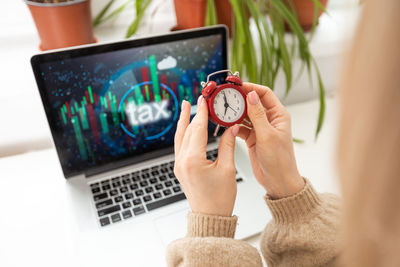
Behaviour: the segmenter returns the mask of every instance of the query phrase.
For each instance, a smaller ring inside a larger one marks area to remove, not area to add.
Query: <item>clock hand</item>
[[[230,108],[236,113],[238,111],[234,110],[230,105],[229,108]]]
[[[229,106],[229,104],[228,104],[225,92],[223,92],[224,96],[224,103],[225,101],[224,105],[225,109],[224,116],[226,115],[227,110]]]

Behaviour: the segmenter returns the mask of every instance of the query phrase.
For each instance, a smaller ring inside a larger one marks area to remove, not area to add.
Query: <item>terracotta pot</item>
[[[205,25],[205,20],[207,4],[207,0],[174,0],[175,12],[176,12],[177,26],[172,29],[174,30],[178,30],[202,27]],[[219,24],[225,24],[229,28],[229,32],[231,32],[232,24],[232,8],[229,0],[215,0],[217,15]]]
[[[91,43],[97,42],[93,34],[93,30],[91,18],[90,0],[77,0],[73,1],[56,3],[38,3],[30,1],[25,1],[29,8],[36,26],[39,36],[41,40],[40,49],[45,50],[54,49]]]
[[[316,8],[312,0],[292,0],[292,1],[294,5],[298,16],[299,22],[304,31],[308,31],[312,29],[313,22],[314,18],[314,8]],[[326,8],[327,4],[328,0],[319,0],[321,4]],[[318,19],[321,15],[323,11],[319,10]],[[286,30],[290,31],[289,27],[286,24]],[[286,0],[286,4],[288,5],[288,3]]]

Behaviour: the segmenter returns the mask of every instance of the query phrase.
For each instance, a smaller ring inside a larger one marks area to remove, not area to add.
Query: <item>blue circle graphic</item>
[[[170,123],[164,130],[159,133],[155,135],[145,137],[146,140],[151,140],[156,139],[160,137],[170,130],[172,127],[177,118],[178,114],[178,101],[175,94],[174,93],[168,86],[163,84],[164,83],[160,83],[161,87],[162,87],[168,91],[173,98],[176,109],[173,118],[173,122]],[[122,103],[124,103],[125,99],[129,94],[130,93],[137,88],[139,88],[144,85],[148,85],[154,83],[151,81],[146,81],[148,82],[143,82],[136,85],[127,91],[123,96],[120,101],[118,109],[118,112],[122,111],[121,110]],[[121,123],[120,125],[123,130],[125,133],[133,138],[136,138],[136,135],[132,133]]]

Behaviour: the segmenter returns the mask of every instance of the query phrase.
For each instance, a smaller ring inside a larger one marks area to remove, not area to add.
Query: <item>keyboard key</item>
[[[110,182],[110,180],[103,180],[102,182],[101,180],[101,185],[109,184]]]
[[[159,190],[163,188],[163,185],[162,184],[158,184],[156,185],[155,186],[156,190]]]
[[[164,181],[168,179],[167,178],[165,175],[161,175],[159,178],[160,181]]]
[[[134,206],[138,205],[142,203],[141,199],[137,198],[139,199],[134,199],[132,202]]]
[[[118,191],[114,189],[110,191],[110,195],[113,196],[118,195]]]
[[[112,215],[111,218],[112,222],[114,223],[122,220],[121,219],[121,218],[119,213]]]
[[[175,177],[174,173],[170,173],[168,174],[169,178],[175,178]]]
[[[242,182],[243,180],[243,178],[239,177],[237,178],[236,179],[237,182]]]
[[[145,213],[145,210],[143,206],[139,206],[141,207],[134,208],[133,211],[135,215],[135,216]]]
[[[102,189],[105,191],[111,189],[111,188],[110,184],[106,184],[102,186]]]
[[[144,187],[148,185],[148,182],[146,181],[141,181],[140,184],[141,187]]]
[[[136,171],[131,173],[132,177],[134,176],[138,176],[140,173],[140,171]]]
[[[141,171],[142,173],[146,173],[150,171],[150,169],[148,168],[143,169]]]
[[[98,182],[96,183],[90,184],[91,189],[92,188],[96,188],[99,187],[99,183]]]
[[[159,175],[159,171],[155,170],[156,171],[152,171],[151,174],[152,176],[156,176]]]
[[[115,181],[117,182],[113,182],[112,184],[114,188],[116,188],[122,185],[121,184],[119,181]]]
[[[102,218],[98,221],[100,221],[101,226],[105,226],[110,224],[110,219],[107,217],[103,217],[105,218]]]
[[[126,210],[122,212],[123,219],[127,219],[133,216],[132,215],[132,214],[130,210]]]
[[[138,176],[134,176],[133,178],[132,176],[132,181],[135,182],[136,182],[140,181],[140,177]]]
[[[149,180],[151,184],[155,184],[157,181],[157,179],[156,178],[152,178]]]
[[[104,199],[106,199],[108,196],[107,192],[105,192],[100,194],[94,195],[94,201],[98,201]]]
[[[172,182],[171,181],[167,181],[164,183],[166,187],[171,187],[172,186]]]
[[[166,189],[164,190],[163,191],[164,195],[167,196],[171,194],[172,193],[170,189]]]
[[[186,199],[184,193],[181,193],[168,198],[162,199],[159,200],[148,204],[146,204],[146,206],[148,210],[149,211],[165,206],[178,201]]]
[[[101,217],[117,211],[120,211],[121,209],[120,205],[116,205],[116,206],[109,207],[99,211],[98,212],[99,217]]]
[[[128,200],[133,198],[133,194],[132,193],[128,193],[126,194],[125,195],[125,199]]]
[[[138,189],[138,185],[135,183],[133,184],[131,184],[130,187],[131,190],[135,190]]]
[[[179,179],[174,178],[176,179],[173,180],[176,185],[180,184],[178,180]]]
[[[99,193],[100,192],[100,188],[99,187],[95,187],[91,189],[93,194]]]
[[[123,180],[124,179],[129,178],[129,174],[126,174],[121,176]]]
[[[96,203],[96,208],[99,209],[109,205],[112,205],[113,203],[112,199],[109,199]]]
[[[149,195],[147,195],[143,197],[143,200],[146,202],[148,202],[152,200],[152,197]]]
[[[150,174],[146,173],[144,173],[140,176],[144,179],[151,177],[150,176]]]
[[[154,190],[151,186],[146,188],[145,187],[145,192],[148,193],[150,193],[154,191]]]
[[[128,191],[128,189],[125,185],[124,187],[121,187],[120,190],[121,193],[124,193]]]
[[[122,204],[123,208],[126,209],[131,207],[132,206],[130,202],[126,202]]]
[[[132,179],[127,178],[123,179],[122,183],[125,185],[129,184],[133,181],[130,180]]]
[[[116,177],[112,178],[112,181],[115,182],[120,180],[120,177]]]
[[[169,163],[163,163],[162,165],[161,163],[161,168],[163,168],[169,165],[167,164]]]
[[[161,169],[162,174],[163,173],[167,173],[169,171],[168,168],[165,167]]]
[[[156,170],[160,167],[157,165],[152,167],[151,168],[152,172],[154,170]]]
[[[160,198],[162,196],[160,192],[157,192],[153,194],[153,197],[156,199]]]
[[[178,186],[174,186],[176,187],[173,187],[173,190],[176,194],[176,192],[180,192],[181,190],[182,189]]]
[[[118,196],[114,198],[114,201],[117,203],[121,202],[122,200],[123,202],[123,197],[122,196]]]
[[[144,194],[143,190],[139,189],[141,190],[138,190],[135,192],[136,196],[142,196]]]

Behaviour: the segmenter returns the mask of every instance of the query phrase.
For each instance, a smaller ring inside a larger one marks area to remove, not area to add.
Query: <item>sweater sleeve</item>
[[[338,235],[340,216],[340,201],[338,197],[332,194],[319,194],[315,191],[307,179],[306,184],[302,191],[292,196],[286,198],[275,200],[265,197],[266,202],[272,214],[273,219],[266,227],[262,234],[260,247],[265,260],[269,267],[278,266],[337,266],[337,260],[339,252]]]
[[[262,266],[261,258],[258,252],[255,248],[243,241],[233,239],[236,230],[237,216],[227,217],[190,213],[188,215],[188,231],[186,237],[175,241],[170,244],[167,249],[167,263],[169,267],[198,266],[239,266],[243,267],[252,266]]]

